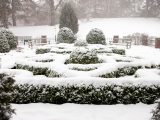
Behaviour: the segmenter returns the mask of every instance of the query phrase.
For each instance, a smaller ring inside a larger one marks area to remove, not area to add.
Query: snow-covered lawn
[[[13,107],[14,108],[16,109],[16,115],[13,116],[12,120],[150,120],[151,116],[152,116],[151,111],[155,108],[155,104],[153,105],[135,104],[137,105],[83,105],[71,104],[57,105],[49,104],[45,104],[37,103],[39,104],[34,104],[18,105],[14,104]]]
[[[131,34],[136,32],[149,34],[151,36],[155,36],[160,37],[160,19],[152,18],[111,18],[109,19],[91,19],[90,21],[80,20],[79,23],[79,28],[78,37],[82,38],[83,39],[85,38],[87,33],[93,28],[98,28],[102,30],[107,38],[113,37],[115,35],[123,36],[126,35]],[[11,32],[12,30],[14,34],[18,36],[31,36],[34,38],[39,37],[42,35],[47,35],[49,39],[50,38],[54,38],[55,37],[55,33],[57,33],[59,29],[57,24],[57,26],[37,26],[19,27],[14,27],[10,28]]]

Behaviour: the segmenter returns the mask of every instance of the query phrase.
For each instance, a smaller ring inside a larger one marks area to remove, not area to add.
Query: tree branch
[[[58,4],[55,6],[55,9],[56,11],[61,4],[63,0],[60,0]]]

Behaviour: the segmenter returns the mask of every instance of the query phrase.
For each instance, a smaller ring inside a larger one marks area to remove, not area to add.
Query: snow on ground
[[[86,21],[82,20],[79,22],[79,28],[78,37],[85,39],[87,33],[93,28],[98,28],[102,30],[107,38],[111,38],[115,35],[123,36],[137,32],[142,33],[146,33],[150,35],[151,36],[155,36],[160,37],[160,20],[155,18],[116,18],[104,19],[100,19],[96,18],[98,19],[91,19],[90,21]],[[49,39],[50,38],[55,38],[55,33],[57,33],[59,29],[58,26],[58,25],[54,26],[36,26],[18,27],[11,27],[10,29],[15,35],[20,36],[31,36],[34,38],[40,37],[42,35],[47,35]]]
[[[155,108],[155,104],[153,105],[135,104],[137,105],[83,105],[71,104],[57,105],[49,104],[45,104],[37,103],[39,104],[34,104],[18,105],[14,104],[11,106],[16,109],[16,113],[11,120],[150,120],[151,116],[152,116],[151,111]]]

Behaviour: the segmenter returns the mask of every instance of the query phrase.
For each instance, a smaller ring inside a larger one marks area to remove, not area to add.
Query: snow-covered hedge
[[[10,104],[12,96],[13,88],[14,81],[13,79],[9,77],[4,74],[0,74],[0,120],[10,120],[12,113],[14,113],[14,111],[11,107]]]
[[[117,78],[122,77],[128,75],[134,75],[135,74],[137,70],[142,68],[142,66],[139,66],[135,67],[129,67],[119,68],[115,71],[113,71],[110,73],[103,74],[98,77],[107,78]]]
[[[112,52],[116,54],[125,55],[125,50],[123,49],[112,49]]]
[[[45,68],[41,67],[37,67],[26,65],[17,64],[17,65],[12,68],[13,69],[21,69],[26,70],[34,73],[32,74],[35,75],[45,75],[47,77],[58,77],[63,76],[59,74],[55,71],[48,69],[50,68],[44,67]]]
[[[0,53],[5,53],[10,51],[10,47],[8,43],[8,41],[4,35],[4,33],[3,35],[0,31]]]
[[[153,112],[153,116],[152,116],[151,120],[160,120],[160,102],[159,102],[156,108]]]
[[[106,43],[105,35],[104,35],[102,31],[96,28],[94,29],[92,29],[88,34],[86,37],[86,41],[90,44],[100,44],[105,45]]]
[[[66,27],[62,27],[64,28],[61,28],[58,34],[57,39],[57,43],[74,43],[76,39],[73,32],[72,31],[72,30]]]
[[[70,85],[66,86],[62,86],[42,85],[35,85],[37,86],[26,84],[16,85],[15,88],[16,89],[13,96],[12,97],[12,102],[15,103],[21,104],[28,103],[38,103],[40,102],[45,103],[60,104],[67,103],[88,104],[134,104],[142,102],[142,103],[149,104],[153,104],[159,97],[160,99],[160,86],[153,85],[149,86],[137,85],[109,85],[105,85],[100,87],[96,87],[92,85],[86,85],[78,86],[74,85],[70,86]]]
[[[6,29],[1,29],[0,31],[6,38],[10,47],[10,49],[16,49],[17,47],[18,40],[17,42],[16,38],[12,32]]]
[[[75,64],[93,64],[100,63],[99,58],[98,60],[97,52],[94,50],[88,50],[87,48],[81,47],[83,48],[77,48],[71,52],[73,53],[70,54],[70,56],[69,60],[66,61],[66,64],[72,63]]]
[[[74,46],[83,47],[87,46],[88,44],[86,41],[82,40],[77,40],[74,45]]]
[[[43,54],[51,52],[50,51],[50,49],[48,48],[44,49],[40,48],[41,49],[36,49],[36,54]]]

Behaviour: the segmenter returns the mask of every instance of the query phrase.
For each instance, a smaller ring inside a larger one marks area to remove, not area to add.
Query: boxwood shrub
[[[112,52],[116,54],[125,55],[125,50],[123,49],[112,49]]]
[[[14,80],[10,77],[4,74],[0,74],[0,120],[10,120],[11,116],[13,115],[11,114],[15,112],[14,111],[11,107],[10,103],[11,103],[12,94],[14,90],[13,86],[14,82]]]
[[[36,49],[36,54],[42,54],[49,53],[51,49],[47,48],[45,49],[39,48],[41,49]]]
[[[70,54],[70,58],[64,63],[67,64],[71,64],[69,63],[78,64],[92,64],[101,63],[97,55],[97,52],[94,50],[88,50],[87,48],[81,47],[76,48],[73,52],[72,50],[72,53]]]
[[[26,70],[34,73],[32,74],[35,75],[45,75],[47,77],[58,77],[63,76],[59,74],[55,71],[51,70],[50,69],[46,67],[42,68],[43,67],[37,67],[26,65],[17,64],[17,65],[12,68],[13,69],[21,69]]]
[[[156,85],[147,86],[137,85],[132,85],[127,86],[119,85],[106,85],[98,87],[91,85],[85,86],[87,85],[78,86],[74,85],[70,86],[71,85],[65,86],[61,86],[41,85],[37,85],[37,86],[26,84],[22,84],[24,85],[15,85],[15,89],[14,94],[12,97],[12,102],[15,103],[19,104],[34,103],[40,103],[38,102],[46,103],[61,104],[66,103],[87,104],[109,104],[107,105],[116,104],[134,104],[142,102],[142,103],[149,104],[153,104],[156,100],[160,98],[160,86]]]
[[[160,120],[160,102],[159,102],[155,110],[151,112],[153,113],[153,115],[151,119],[152,120]]]

